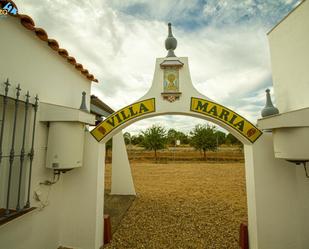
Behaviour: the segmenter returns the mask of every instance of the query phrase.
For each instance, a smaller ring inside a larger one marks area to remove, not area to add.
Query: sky
[[[64,48],[98,78],[99,84],[94,83],[92,89],[93,93],[115,110],[119,109],[134,102],[144,95],[151,86],[156,57],[165,57],[167,53],[164,46],[164,42],[167,36],[167,23],[171,22],[173,26],[173,33],[179,43],[175,53],[178,57],[188,57],[192,81],[196,88],[202,93],[213,100],[230,108],[255,123],[265,103],[265,88],[272,88],[271,68],[267,32],[294,8],[301,1],[297,0],[90,0],[86,1],[74,0],[15,0],[19,13],[28,14],[34,19],[36,26],[44,28],[50,37],[55,39],[59,42],[60,46]],[[187,132],[197,124],[204,124],[204,120],[182,116],[160,116],[134,123],[124,130],[136,134],[154,124],[158,124],[171,128]]]

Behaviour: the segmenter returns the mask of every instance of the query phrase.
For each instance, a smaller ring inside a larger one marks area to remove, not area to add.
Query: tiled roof
[[[66,49],[60,47],[57,41],[57,40],[49,38],[47,32],[43,29],[35,26],[35,24],[33,20],[30,16],[18,13],[17,15],[10,15],[12,16],[20,19],[21,24],[27,29],[31,31],[40,39],[44,42],[46,42],[48,46],[56,52],[62,57],[67,60],[68,63],[72,64],[75,68],[76,70],[80,71],[81,74],[89,80],[91,81],[98,82],[98,81],[94,76],[93,74],[90,74],[88,70],[84,68],[82,64],[78,63],[75,58],[70,55]],[[17,8],[14,2],[12,1],[2,1],[1,0],[0,5],[6,2],[10,2]]]

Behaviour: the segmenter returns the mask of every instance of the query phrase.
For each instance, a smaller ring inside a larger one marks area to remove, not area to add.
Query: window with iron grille
[[[26,212],[31,209],[30,200],[30,192],[32,173],[32,166],[34,155],[34,143],[35,135],[36,117],[38,106],[38,96],[30,96],[29,92],[21,89],[20,85],[12,86],[8,80],[3,84],[1,84],[0,93],[0,225]]]

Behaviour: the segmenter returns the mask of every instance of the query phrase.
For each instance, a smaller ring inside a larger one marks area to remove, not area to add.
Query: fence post
[[[2,120],[0,136],[0,163],[1,165],[2,155],[2,149],[3,137],[4,127],[6,115],[6,108],[8,101],[8,92],[10,84],[9,83],[9,79],[7,79],[7,80],[4,84],[6,85],[5,90],[5,94],[3,100],[3,107]]]
[[[38,107],[38,101],[39,99],[37,94],[35,98],[34,113],[34,119],[33,128],[32,137],[31,150],[29,154],[30,159],[29,176],[28,183],[27,200],[25,207],[26,208],[30,208],[30,193],[31,185],[32,171],[32,167],[34,155],[34,142],[35,134],[36,122],[36,118]]]
[[[29,96],[30,98],[29,92],[27,92],[26,97],[25,108],[24,125],[24,129],[23,134],[21,151],[20,158],[20,167],[18,187],[18,193],[17,202],[16,211],[19,211],[20,209],[20,199],[21,185],[22,177],[23,167],[25,156],[25,142],[27,127],[28,110],[29,100]]]
[[[9,215],[10,211],[9,212],[10,193],[11,187],[12,169],[14,160],[15,152],[14,148],[15,146],[16,125],[17,121],[17,117],[19,100],[19,98],[21,89],[19,83],[16,89],[17,89],[15,103],[15,108],[14,119],[13,128],[12,141],[9,159],[9,173],[8,184],[7,197],[6,206],[5,215]]]

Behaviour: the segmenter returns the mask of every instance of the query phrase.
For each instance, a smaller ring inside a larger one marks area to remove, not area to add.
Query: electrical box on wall
[[[309,144],[309,127],[295,127],[293,128],[288,128],[274,129],[273,134],[274,139],[273,141],[274,145],[275,157],[295,161],[309,161],[309,150],[308,152]]]
[[[81,167],[83,160],[84,138],[84,132],[85,126],[83,123],[71,122],[51,122],[49,127],[46,160],[46,167],[54,169],[68,169],[72,168]]]
[[[45,103],[41,103],[40,108],[40,121],[48,123],[48,136],[46,158],[46,167],[51,169],[60,170],[64,170],[81,167],[83,163],[83,154],[84,146],[85,126],[86,124],[95,125],[95,116],[86,111],[62,106]]]
[[[264,118],[259,120],[258,124],[260,128],[268,130],[272,130],[273,134],[273,140],[275,157],[283,159],[290,161],[308,161],[309,159],[309,108],[304,108],[298,110],[282,113]]]

